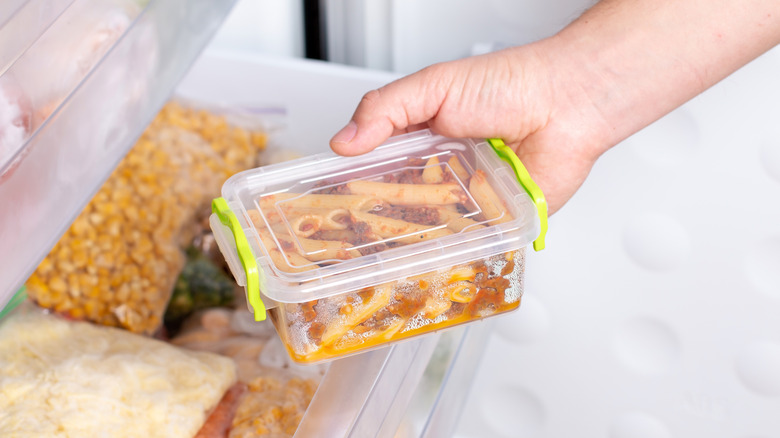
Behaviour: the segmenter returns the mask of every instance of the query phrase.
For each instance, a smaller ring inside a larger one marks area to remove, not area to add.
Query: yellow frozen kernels
[[[184,263],[182,248],[189,244],[197,230],[195,224],[207,213],[210,200],[219,194],[219,189],[226,178],[237,172],[257,165],[258,152],[265,147],[265,134],[230,126],[224,118],[204,111],[186,108],[176,103],[169,103],[162,110],[27,282],[29,295],[42,306],[73,317],[149,334],[159,327],[175,281]]]

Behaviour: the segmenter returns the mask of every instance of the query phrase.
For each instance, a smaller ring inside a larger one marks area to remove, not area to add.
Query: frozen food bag
[[[165,106],[94,197],[27,281],[28,295],[41,306],[76,319],[84,319],[106,325],[122,327],[137,333],[152,334],[159,328],[175,283],[185,261],[184,250],[203,226],[201,218],[208,216],[208,202],[219,190],[221,182],[236,172],[256,165],[259,152],[265,147],[265,134],[233,126],[221,116],[173,102]]]
[[[56,315],[46,313],[27,302],[0,320],[0,435],[18,437],[130,437],[191,438],[197,433],[222,397],[236,381],[236,370],[232,360],[212,353],[189,351],[164,342],[115,328],[68,320]]]
[[[225,397],[218,408],[201,431],[197,438],[206,438],[215,436],[235,438],[293,437],[327,367],[305,367],[291,362],[269,320],[258,324],[246,309],[235,309],[213,308],[199,312],[188,318],[179,334],[170,341],[174,344],[189,349],[213,352],[233,359],[236,364],[239,383],[244,387],[243,391]],[[226,434],[218,434],[226,425],[230,427]]]

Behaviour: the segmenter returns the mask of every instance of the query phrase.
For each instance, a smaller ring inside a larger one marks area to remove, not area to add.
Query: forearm
[[[595,6],[553,38],[540,42],[540,52],[559,68],[561,82],[576,87],[567,93],[589,101],[594,110],[592,115],[600,119],[591,121],[593,125],[601,127],[600,142],[605,149],[617,143],[705,90],[780,42],[780,0],[605,0]]]

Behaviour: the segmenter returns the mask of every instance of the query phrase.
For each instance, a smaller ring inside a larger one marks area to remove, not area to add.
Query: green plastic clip
[[[259,286],[260,278],[260,272],[256,260],[243,230],[236,216],[230,209],[225,199],[221,197],[212,200],[212,210],[217,216],[222,224],[228,227],[231,231],[234,237],[238,256],[246,275],[247,298],[254,311],[255,321],[262,321],[266,319],[266,308],[260,296]]]
[[[548,208],[546,200],[542,191],[536,183],[532,179],[526,168],[511,148],[505,145],[502,139],[492,138],[487,140],[499,157],[508,163],[513,170],[520,184],[529,195],[536,206],[540,221],[541,229],[539,235],[533,243],[533,247],[537,252],[545,248],[545,238],[548,227]]]

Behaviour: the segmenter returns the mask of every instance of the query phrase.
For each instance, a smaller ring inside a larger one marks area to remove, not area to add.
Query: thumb
[[[426,122],[435,116],[443,100],[444,88],[432,84],[442,84],[441,80],[431,81],[431,67],[397,80],[375,90],[370,91],[363,96],[350,122],[331,139],[330,145],[334,152],[343,155],[358,155],[373,150],[397,131],[403,131],[410,127]]]

